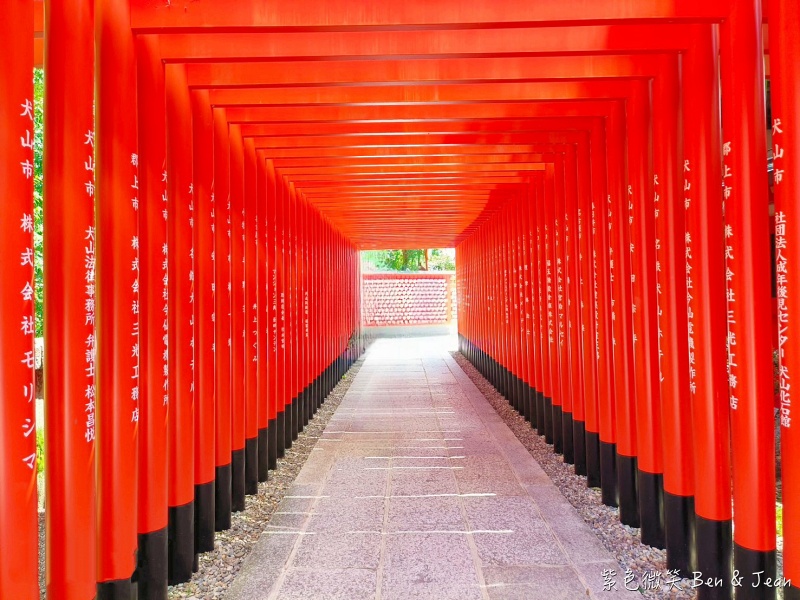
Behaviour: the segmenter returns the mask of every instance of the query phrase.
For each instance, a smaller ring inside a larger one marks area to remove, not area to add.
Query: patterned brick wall
[[[455,274],[451,272],[424,272],[420,273],[367,273],[363,275],[362,308],[362,316],[365,326],[379,326],[438,325],[449,324],[456,316]]]

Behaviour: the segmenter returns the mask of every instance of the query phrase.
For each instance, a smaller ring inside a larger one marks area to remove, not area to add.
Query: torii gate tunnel
[[[706,598],[775,598],[776,567],[775,407],[781,418],[784,577],[800,583],[800,433],[791,391],[800,369],[796,324],[800,316],[800,199],[800,3],[792,0],[597,0],[405,0],[401,2],[212,0],[6,0],[0,26],[0,472],[0,599],[38,599],[34,367],[33,196],[33,67],[45,67],[44,152],[46,593],[57,600],[166,598],[168,584],[189,580],[197,554],[213,550],[215,531],[224,530],[361,351],[359,249],[457,247],[460,349],[602,497],[628,525],[640,527],[642,542],[667,549],[668,568],[723,581],[697,590]],[[771,79],[771,121],[766,117],[765,78]],[[768,145],[773,160],[774,214],[771,208]],[[773,349],[779,354],[777,405]]]

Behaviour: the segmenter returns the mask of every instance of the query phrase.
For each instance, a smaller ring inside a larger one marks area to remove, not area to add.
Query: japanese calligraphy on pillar
[[[608,250],[609,254],[609,282],[611,283],[610,290],[611,317],[612,323],[616,320],[615,303],[615,299],[613,295],[614,289],[613,284],[615,280],[615,264],[614,249],[612,241],[613,239],[613,215],[611,195],[607,195],[608,211],[608,220],[609,246]],[[611,331],[612,341],[612,345],[616,347],[616,339],[614,333],[616,329],[612,326]]]
[[[577,212],[577,235],[579,241],[583,239],[583,217],[582,210],[579,206]],[[577,258],[580,264],[583,260],[583,256],[580,249],[581,247],[579,243],[578,250],[578,256]],[[583,295],[580,295],[580,307],[582,310],[585,306],[583,299]],[[586,323],[582,322],[582,331],[585,331],[585,324]],[[583,285],[582,279],[579,279],[578,284]],[[580,271],[579,276],[580,278]]]
[[[689,384],[691,393],[695,394],[697,389],[696,382],[696,366],[694,331],[695,327],[694,320],[693,283],[691,273],[693,269],[692,240],[690,232],[685,232],[685,250],[687,290],[688,344],[689,370]],[[686,173],[691,172],[690,162],[687,158],[684,163],[684,205],[686,211],[690,210],[692,202],[690,196],[691,188],[691,184]]]
[[[34,401],[34,373],[35,363],[34,340],[35,333],[34,318],[34,291],[32,287],[34,263],[33,240],[33,225],[32,202],[26,199],[25,206],[32,212],[24,212],[19,216],[24,246],[20,254],[20,267],[23,280],[15,283],[20,286],[22,300],[21,331],[25,339],[22,349],[21,362],[27,374],[23,391],[24,400],[29,404]],[[34,117],[33,112],[33,102],[27,98],[21,105],[20,127],[24,134],[20,139],[22,156],[25,160],[20,162],[22,175],[26,180],[25,190],[30,190],[33,176],[33,143],[32,138]],[[22,436],[27,440],[35,431],[35,421],[29,417],[20,424]],[[33,452],[21,458],[30,471],[36,469],[36,453],[34,445]],[[18,448],[30,448],[30,444],[21,444]]]
[[[738,399],[736,390],[738,383],[738,378],[736,358],[736,334],[733,327],[736,323],[734,307],[736,300],[732,283],[735,277],[735,265],[734,246],[732,245],[733,229],[731,225],[725,224],[725,253],[728,333],[727,334],[727,364],[730,398],[730,407],[735,411],[738,407]],[[728,183],[733,174],[725,159],[731,154],[731,142],[724,142],[723,147],[723,195],[725,202],[731,198],[732,188]]]
[[[259,349],[258,338],[258,304],[257,302],[252,305],[253,318],[252,323],[253,327],[252,332],[253,345],[254,351],[252,361],[257,363],[259,359],[259,353],[264,351]],[[250,241],[256,247],[254,256],[258,257],[259,251],[259,235],[259,219],[257,214],[254,220],[254,239]],[[258,281],[258,276],[256,271],[256,285],[264,285]]]
[[[779,373],[780,405],[780,419],[782,427],[789,428],[791,423],[790,373],[785,359],[786,345],[789,340],[789,313],[787,305],[788,293],[788,263],[786,255],[787,247],[787,217],[785,211],[777,211],[775,215],[775,252],[777,293],[778,333],[778,344],[780,364]],[[775,118],[773,122],[772,131],[774,145],[773,152],[773,173],[775,186],[781,185],[784,173],[783,164],[785,150],[780,145],[783,132],[781,118]]]
[[[565,334],[564,330],[565,326],[564,303],[564,289],[563,285],[564,281],[563,270],[563,266],[561,257],[559,220],[556,218],[554,223],[555,227],[554,237],[556,262],[556,299],[559,317],[559,321],[558,342],[560,347],[564,346]]]
[[[133,403],[131,422],[139,422],[139,400],[140,392],[139,383],[140,355],[139,332],[139,245],[137,236],[132,236],[131,245],[132,252],[131,269],[133,278],[132,289],[133,293],[131,310],[133,315],[132,322],[132,345],[131,356],[133,364],[133,370],[131,392],[131,399]],[[138,154],[131,153],[131,163],[133,174],[133,182],[131,186],[133,196],[131,201],[134,211],[138,211],[139,207],[138,192]]]
[[[521,282],[524,306],[523,305],[524,314],[526,343],[529,347],[532,334],[532,314],[531,316],[532,306],[530,296],[530,277],[529,254],[528,250],[530,241],[527,227],[523,225],[522,232],[522,259]],[[527,219],[522,222],[527,224]],[[528,360],[530,363],[530,356]]]
[[[550,345],[555,342],[553,323],[553,285],[552,262],[550,258],[550,252],[549,248],[550,240],[548,224],[544,224],[544,246],[546,259],[545,264],[546,269],[545,273],[546,277],[546,297],[548,325],[548,338]]]
[[[163,345],[162,361],[163,391],[163,405],[169,404],[169,354],[168,333],[169,329],[168,318],[169,311],[168,306],[169,291],[168,282],[168,246],[165,242],[162,247],[162,271],[163,275],[162,280],[162,298],[164,303],[162,310],[164,316],[162,326],[163,335],[162,339]],[[162,202],[163,206],[162,213],[165,222],[168,218],[168,207],[167,177],[166,162],[165,162],[162,175],[162,182],[164,186],[162,193]]]
[[[188,276],[189,285],[187,287],[188,295],[188,300],[191,307],[188,313],[189,330],[190,334],[189,343],[191,350],[189,362],[191,377],[190,387],[189,392],[193,394],[195,390],[195,339],[194,334],[195,330],[194,313],[194,308],[193,306],[195,298],[194,287],[194,250],[193,245],[190,245],[188,251],[190,262],[190,266]],[[188,224],[190,229],[194,229],[194,218],[193,183],[190,183],[188,193]],[[189,238],[193,244],[194,237],[193,233],[190,233]]]
[[[656,257],[655,265],[656,275],[656,291],[657,313],[658,337],[658,347],[659,351],[658,356],[659,378],[662,383],[664,380],[662,364],[663,355],[664,357],[662,338],[663,340],[662,319],[663,314],[662,305],[664,301],[662,297],[663,293],[662,284],[663,272],[660,257],[662,256],[661,241],[657,236],[655,241]],[[653,182],[654,184],[654,214],[657,232],[659,230],[658,225],[660,217],[660,204],[659,183],[658,174],[654,174]]]
[[[279,295],[280,303],[280,320],[281,324],[280,335],[280,349],[285,351],[286,343],[286,296],[285,291],[286,283],[284,282]],[[284,261],[286,257],[286,229],[285,222],[280,224],[281,254],[281,258],[279,260]]]
[[[600,328],[599,321],[599,292],[597,278],[597,251],[595,246],[593,245],[592,255],[593,281],[594,309],[595,325],[595,346],[596,360],[600,360],[600,345],[599,332]],[[597,233],[596,209],[594,201],[591,204],[591,214],[592,236],[595,240]]]
[[[96,346],[95,341],[95,277],[96,267],[95,228],[91,224],[85,231],[84,242],[85,293],[84,304],[87,335],[85,342],[85,374],[86,378],[85,405],[86,420],[84,437],[87,443],[92,443],[96,436],[96,396],[95,373]],[[86,172],[87,180],[84,185],[84,192],[90,205],[94,204],[94,131],[88,130],[82,144],[87,155],[84,161],[84,168]]]
[[[634,265],[635,245],[633,241],[635,239],[634,226],[634,215],[633,192],[633,188],[630,184],[627,191],[629,200],[628,203],[628,210],[629,212],[628,223],[631,241],[629,246],[631,265]],[[638,290],[635,269],[631,268],[631,284],[632,288]],[[635,300],[637,295],[633,294],[631,302],[631,314],[636,315],[637,307]],[[636,318],[633,321],[634,328],[632,338],[634,347],[638,340],[636,329]]]

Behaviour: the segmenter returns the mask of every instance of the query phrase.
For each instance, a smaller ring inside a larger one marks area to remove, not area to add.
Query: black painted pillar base
[[[576,475],[586,475],[586,457],[585,422],[576,420],[573,420],[573,454],[574,468]]]
[[[536,400],[536,427],[538,435],[543,436],[545,435],[545,404],[543,392],[539,391],[538,390]]]
[[[309,386],[306,386],[301,393],[301,396],[303,404],[303,427],[305,428],[309,423],[312,416],[312,407],[310,390]]]
[[[302,418],[301,413],[301,404],[299,396],[295,396],[292,400],[292,404],[291,404],[293,412],[292,417],[292,440],[294,441],[298,439],[298,436],[301,429]]]
[[[681,496],[673,494],[665,490],[664,494],[665,538],[667,554],[667,570],[678,570],[681,576],[690,578],[696,564],[695,545],[695,519],[694,496]]]
[[[269,460],[269,431],[267,427],[258,430],[257,447],[257,459],[258,469],[257,478],[258,482],[264,482],[268,480]]]
[[[544,395],[544,423],[545,441],[549,444],[554,444],[553,423],[553,408],[552,399]]]
[[[231,488],[231,508],[233,512],[239,512],[245,510],[245,451],[244,448],[232,451],[231,460],[232,471]]]
[[[530,385],[526,383],[523,389],[523,415],[526,421],[532,424],[533,414],[532,409],[534,404],[533,400],[535,393],[533,389]]]
[[[222,531],[230,529],[231,525],[231,516],[232,508],[231,504],[232,494],[232,483],[231,464],[216,467],[215,476],[215,531]]]
[[[793,581],[791,585],[783,587],[784,595],[784,600],[800,600],[800,581]]]
[[[168,581],[171,586],[188,581],[192,576],[195,559],[194,538],[194,501],[180,506],[168,506]]]
[[[619,503],[619,491],[617,475],[616,445],[613,443],[603,442],[601,439],[600,444],[601,495],[603,504],[613,507],[617,507]]]
[[[586,444],[587,478],[587,483],[588,487],[599,488],[601,484],[600,451],[600,441],[598,432],[592,432],[587,430],[585,434]]]
[[[268,444],[268,469],[273,470],[277,468],[278,450],[278,434],[279,426],[276,418],[269,421],[267,430]]]
[[[526,396],[528,387],[524,380],[518,377],[517,376],[516,383],[516,392],[518,405],[517,409],[521,416],[525,417],[526,409]]]
[[[562,427],[563,449],[564,462],[568,464],[574,464],[573,426],[573,417],[571,412],[562,412]]]
[[[284,413],[285,417],[284,442],[284,446],[286,450],[291,449],[294,438],[294,428],[296,424],[295,413],[294,398],[285,407]]]
[[[286,442],[286,415],[285,410],[277,412],[276,425],[276,438],[277,442],[276,451],[276,457],[280,459],[285,456]]]
[[[776,575],[776,551],[762,551],[747,549],[734,542],[733,551],[734,569],[739,571],[738,575],[742,578],[741,587],[736,587],[736,600],[774,600],[777,595],[774,587],[764,585],[767,577],[774,582]]]
[[[661,549],[665,549],[663,474],[653,474],[638,470],[638,497],[642,543]]]
[[[617,453],[617,479],[619,487],[619,495],[620,521],[624,524],[633,527],[640,527],[640,520],[638,498],[638,462],[637,457],[627,456]]]
[[[697,588],[698,600],[729,600],[733,597],[732,574],[732,524],[731,520],[723,521],[716,521],[695,515],[697,571],[701,574],[702,581],[714,580],[714,585],[703,585]],[[721,579],[721,585],[717,586],[717,578]]]
[[[166,600],[168,596],[168,527],[151,532],[138,534],[137,572],[136,577],[138,584],[138,600]]]
[[[195,553],[209,552],[214,550],[215,528],[215,483],[213,480],[204,484],[199,484],[195,485],[194,513],[195,548]]]
[[[97,593],[96,600],[136,600],[137,596],[137,585],[130,579],[102,582],[98,582],[97,587]]]
[[[309,422],[313,419],[317,412],[319,404],[318,397],[317,384],[317,380],[316,376],[309,385],[307,389],[308,389],[309,412]]]
[[[554,452],[558,454],[563,454],[563,410],[561,405],[552,405],[553,431],[553,438]]]
[[[250,495],[257,494],[258,490],[259,472],[259,462],[258,458],[259,450],[259,439],[256,437],[245,440],[245,494]]]

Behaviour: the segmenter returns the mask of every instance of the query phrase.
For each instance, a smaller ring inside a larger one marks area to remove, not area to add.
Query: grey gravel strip
[[[603,545],[619,562],[623,570],[615,576],[617,584],[615,589],[626,588],[626,570],[633,574],[634,579],[627,584],[632,590],[639,586],[639,590],[646,598],[665,598],[681,600],[696,598],[696,592],[691,589],[690,579],[680,579],[673,585],[667,585],[666,552],[643,544],[639,537],[639,529],[626,526],[619,521],[619,510],[602,504],[600,489],[587,488],[586,477],[575,475],[572,465],[564,463],[562,456],[554,453],[552,448],[486,379],[477,370],[460,352],[451,352],[452,356],[489,402],[504,422],[548,475],[555,485],[591,528]],[[653,574],[646,585],[642,578],[649,573],[658,573],[658,580]]]
[[[199,570],[189,582],[169,587],[169,599],[210,600],[223,598],[252,548],[262,533],[269,528],[270,519],[303,466],[332,416],[338,407],[363,363],[363,358],[354,364],[329,395],[316,414],[286,453],[284,459],[279,459],[277,469],[269,472],[269,481],[259,484],[257,495],[246,497],[246,511],[233,514],[231,530],[216,533],[215,550],[199,556]]]

